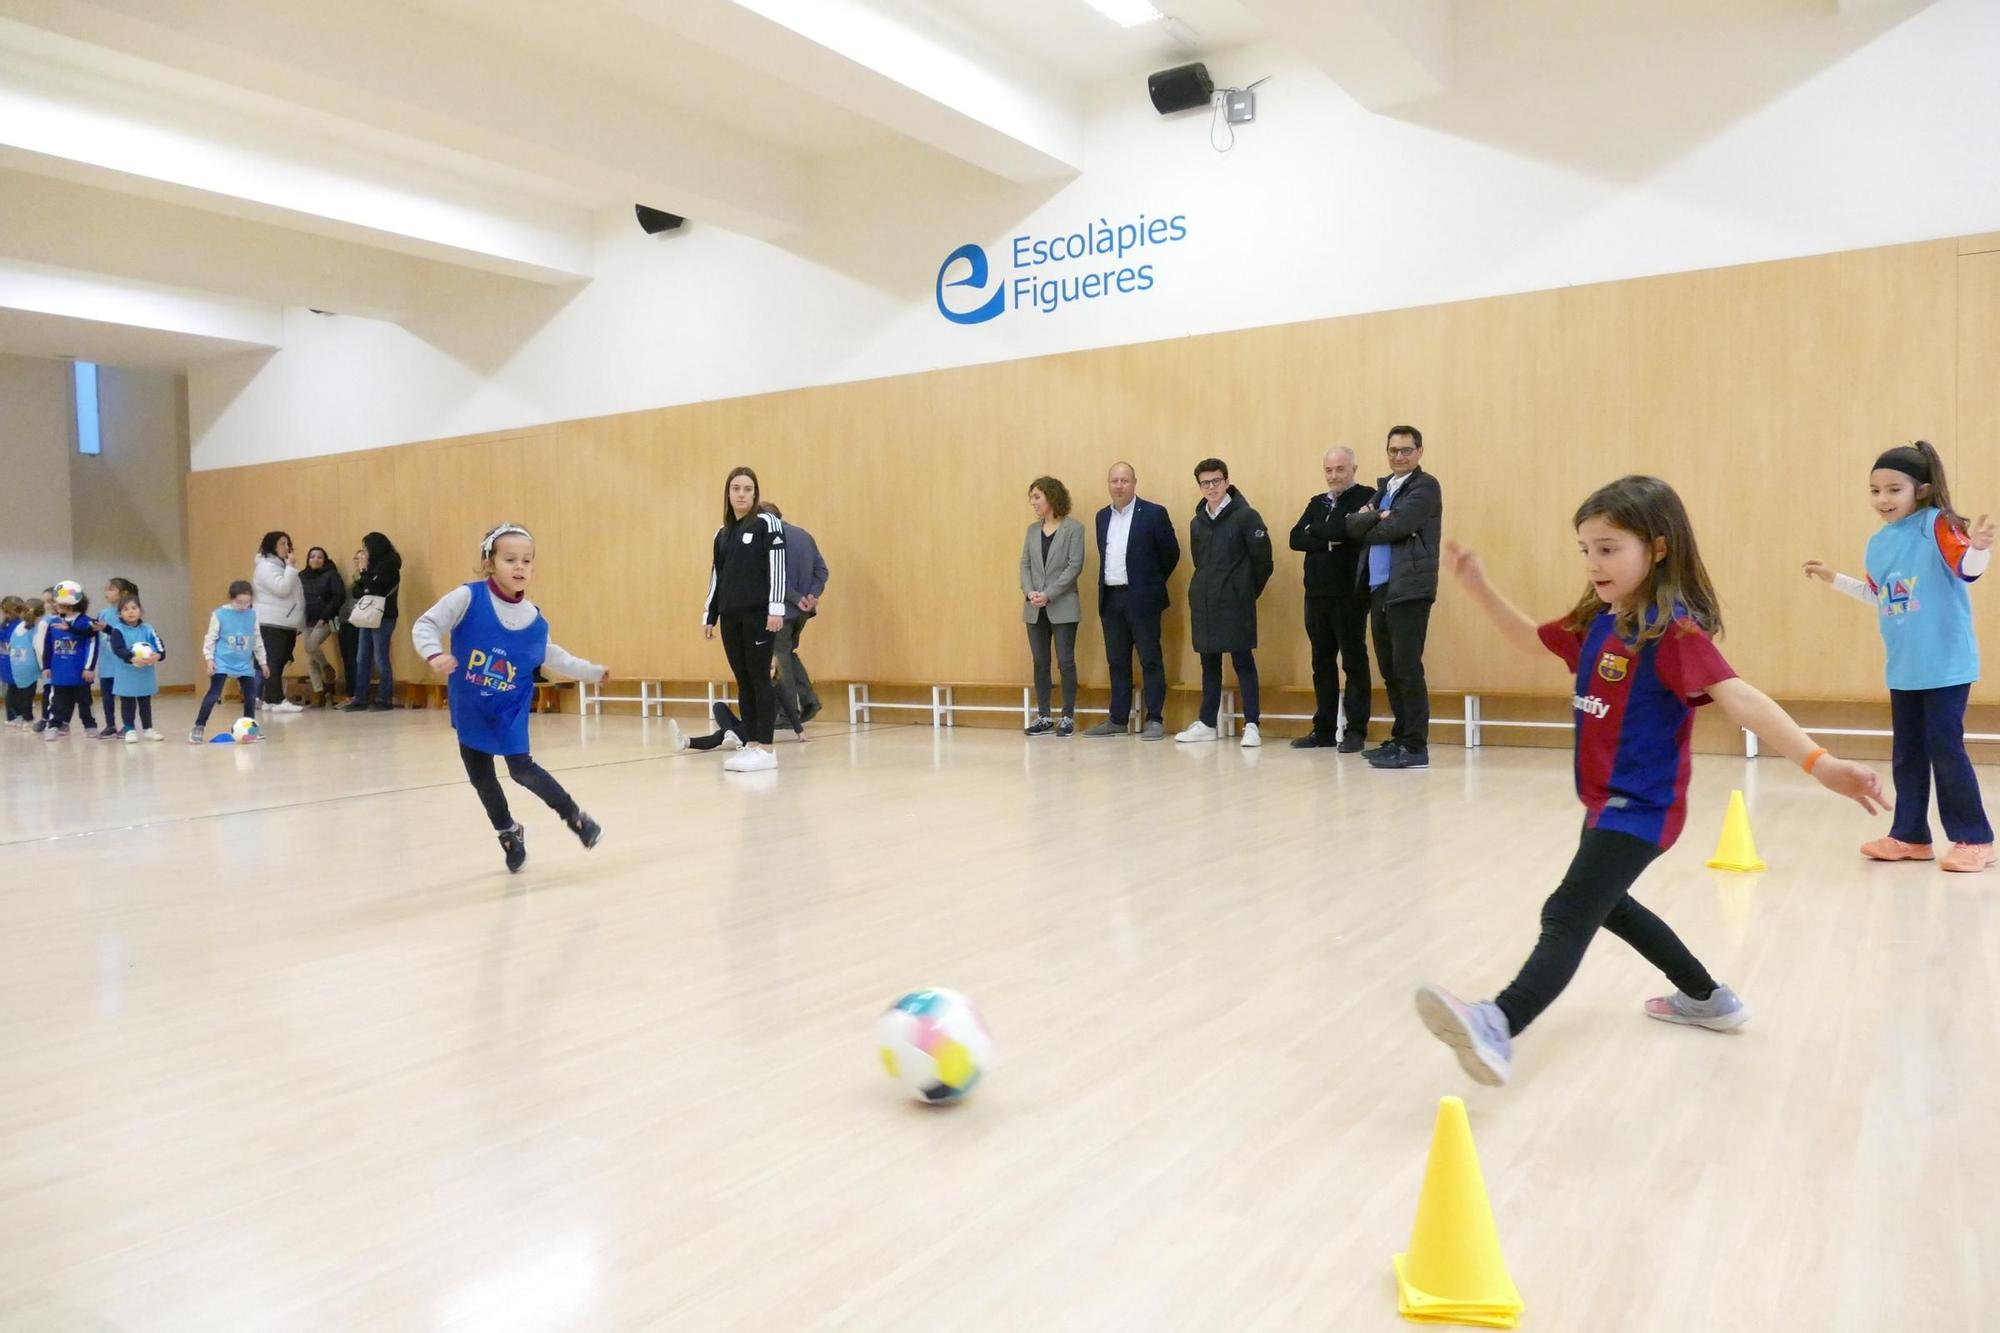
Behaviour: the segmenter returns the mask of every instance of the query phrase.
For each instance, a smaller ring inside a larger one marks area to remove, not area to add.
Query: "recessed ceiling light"
[[[1090,7],[1122,27],[1129,28],[1161,19],[1166,16],[1146,0],[1084,0]]]

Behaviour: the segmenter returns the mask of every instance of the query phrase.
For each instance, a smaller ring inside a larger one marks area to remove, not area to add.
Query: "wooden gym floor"
[[[2000,1300],[2000,878],[1863,864],[1855,844],[1883,828],[1778,762],[1698,758],[1689,837],[1642,881],[1642,893],[1754,1007],[1753,1024],[1733,1038],[1648,1023],[1638,1005],[1660,982],[1614,940],[1600,940],[1568,995],[1519,1043],[1513,1087],[1476,1089],[1411,1013],[1420,980],[1488,994],[1523,957],[1579,824],[1565,753],[1440,748],[1430,773],[1383,774],[1327,753],[825,726],[774,775],[724,776],[717,756],[669,756],[659,722],[537,718],[536,751],[608,830],[590,855],[517,788],[532,859],[508,878],[439,713],[276,718],[261,748],[187,747],[188,700],[166,702],[162,746],[0,736],[0,1330],[675,1329],[1396,1330],[1390,1256],[1406,1242],[1438,1096],[1464,1095],[1530,1330],[1984,1330]],[[902,1102],[875,1062],[873,1020],[898,992],[930,983],[972,994],[997,1034],[1001,1064],[966,1105],[933,1111]],[[1766,875],[1739,878],[1703,870],[1731,786],[1747,785]]]

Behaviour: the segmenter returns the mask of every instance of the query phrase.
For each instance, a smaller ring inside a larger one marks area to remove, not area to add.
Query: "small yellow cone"
[[[1449,1095],[1441,1099],[1424,1180],[1407,1252],[1393,1257],[1399,1292],[1398,1313],[1412,1322],[1479,1325],[1500,1328],[1516,1328],[1523,1309],[1521,1297],[1507,1271],[1462,1099]]]
[[[1758,872],[1767,869],[1766,864],[1758,858],[1751,830],[1743,794],[1740,789],[1732,792],[1716,853],[1706,864],[1710,868],[1741,872]]]

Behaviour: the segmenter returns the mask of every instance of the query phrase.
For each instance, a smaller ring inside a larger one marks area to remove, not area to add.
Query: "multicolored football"
[[[260,739],[260,730],[258,724],[250,718],[239,718],[233,725],[231,729],[231,735],[236,742],[241,743]]]
[[[157,653],[150,642],[142,641],[131,646],[131,655],[134,666],[143,666],[151,665],[157,659]]]
[[[878,1040],[882,1064],[890,1077],[901,1082],[916,1100],[929,1104],[951,1103],[965,1097],[979,1083],[994,1058],[994,1042],[982,1017],[965,996],[952,990],[928,989],[908,993],[893,1004],[878,1021]]]
[[[65,580],[55,584],[55,598],[57,605],[75,605],[81,603],[84,593],[81,585],[73,581]]]

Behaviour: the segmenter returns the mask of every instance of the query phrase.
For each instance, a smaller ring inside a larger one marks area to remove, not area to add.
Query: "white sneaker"
[[[735,732],[731,731],[726,733],[720,748],[729,751],[744,749],[744,742]]]
[[[676,721],[670,718],[668,722],[668,733],[669,749],[676,753],[685,752],[689,747],[689,742]]]
[[[1261,746],[1261,735],[1257,724],[1246,724],[1240,742],[1241,748],[1256,748]]]
[[[1218,737],[1218,731],[1214,728],[1198,720],[1176,735],[1175,739],[1180,743],[1194,743],[1215,741]]]
[[[148,728],[143,732],[144,740],[151,742],[161,742],[165,739],[162,733],[155,729]]]
[[[123,732],[123,740],[125,744],[130,745],[138,743],[140,738],[139,733],[135,730],[127,730]]]
[[[756,747],[744,747],[740,753],[733,755],[723,763],[723,769],[733,772],[751,772],[773,770],[778,767],[778,760],[773,752]]]
[[[269,706],[269,711],[280,713],[300,713],[305,711],[302,705],[285,700]]]

